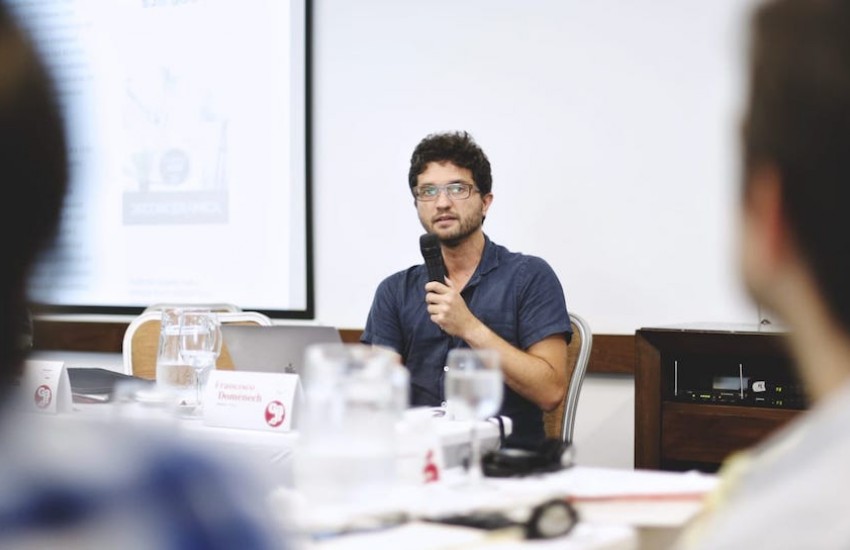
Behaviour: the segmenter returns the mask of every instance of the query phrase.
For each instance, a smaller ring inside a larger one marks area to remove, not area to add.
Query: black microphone
[[[445,268],[441,251],[439,240],[436,235],[427,233],[420,236],[420,247],[428,272],[429,281],[436,281],[445,284]]]

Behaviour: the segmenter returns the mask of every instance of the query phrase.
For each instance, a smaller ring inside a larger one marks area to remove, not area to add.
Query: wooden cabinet
[[[635,407],[635,467],[645,469],[679,470],[694,469],[713,472],[731,452],[751,446],[798,414],[806,405],[797,377],[785,345],[784,333],[769,326],[753,325],[688,325],[676,327],[642,328],[636,332]]]

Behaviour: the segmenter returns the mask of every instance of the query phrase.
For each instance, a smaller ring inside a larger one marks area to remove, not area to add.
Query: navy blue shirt
[[[512,252],[494,243],[485,234],[485,245],[481,261],[461,294],[471,312],[488,327],[513,346],[523,350],[551,335],[571,335],[571,327],[562,287],[556,275],[548,263],[538,257]],[[410,370],[411,390],[411,406],[441,406],[444,402],[444,370],[449,350],[468,346],[462,339],[448,335],[430,320],[425,301],[425,286],[429,279],[424,263],[393,274],[383,280],[377,289],[361,339],[364,343],[389,347],[401,355],[403,364]],[[534,446],[544,439],[542,412],[537,405],[516,393],[506,385],[500,414],[512,418],[513,431],[506,444],[512,446]]]

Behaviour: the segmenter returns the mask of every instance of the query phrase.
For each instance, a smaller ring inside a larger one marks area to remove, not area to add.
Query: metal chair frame
[[[577,351],[570,351],[568,356],[573,363],[571,375],[563,404],[556,409],[544,414],[544,419],[548,420],[547,425],[559,425],[560,429],[558,435],[564,444],[572,444],[574,433],[576,413],[582,388],[589,362],[592,345],[592,332],[586,320],[578,314],[571,313],[569,314],[574,336],[572,346],[575,341],[575,335],[579,340],[579,347]],[[548,437],[555,437],[554,429],[550,428],[546,430]]]

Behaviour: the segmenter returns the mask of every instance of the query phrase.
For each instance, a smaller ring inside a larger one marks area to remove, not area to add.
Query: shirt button
[[[445,401],[444,400],[441,404],[441,407],[445,407],[447,406],[447,402]]]
[[[446,373],[447,372],[449,371],[449,367],[448,366],[444,366],[443,369]]]

